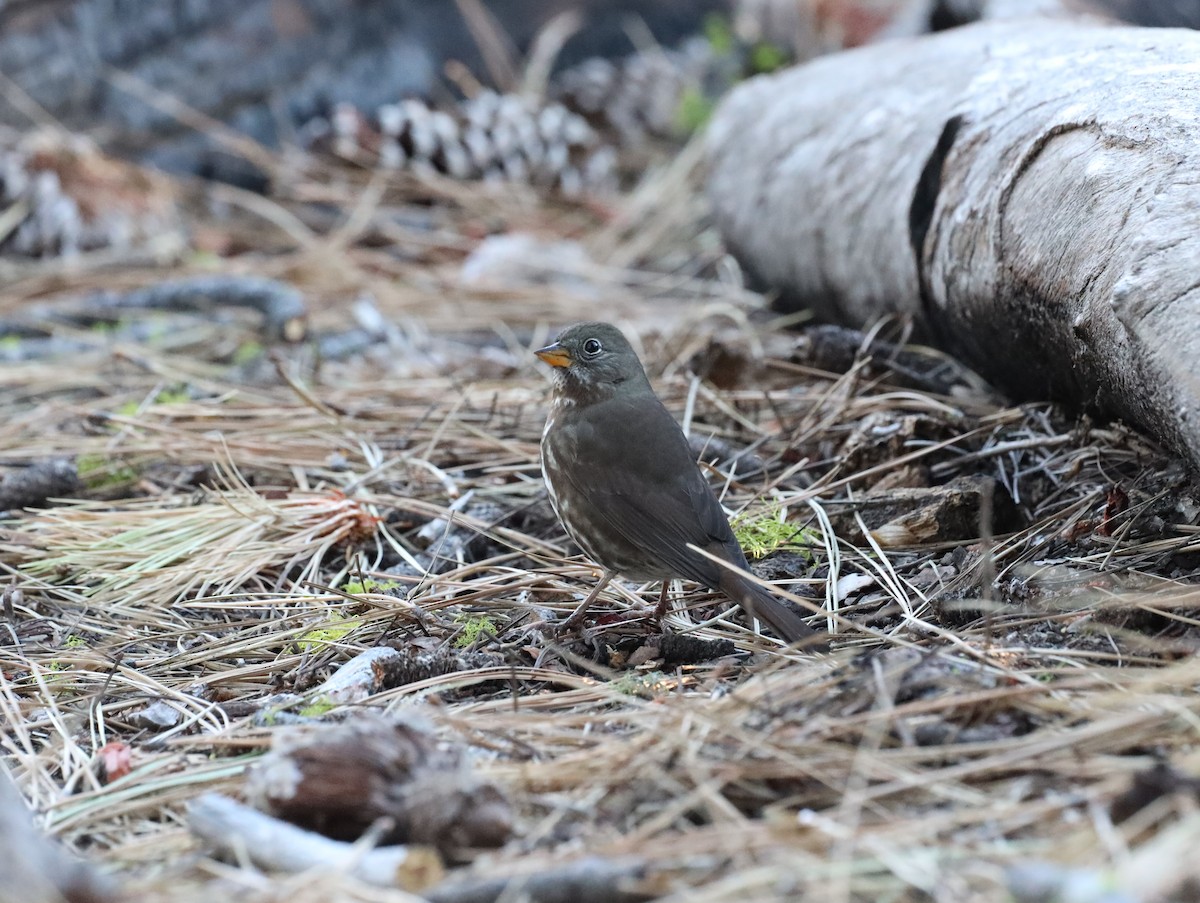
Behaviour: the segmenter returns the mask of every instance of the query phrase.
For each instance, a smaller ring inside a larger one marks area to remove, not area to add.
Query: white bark
[[[188,824],[192,833],[223,853],[232,857],[245,856],[256,865],[266,869],[289,873],[305,872],[315,868],[343,871],[368,884],[417,890],[430,886],[442,878],[443,869],[438,855],[427,847],[397,846],[369,848],[329,839],[267,815],[220,794],[207,793],[191,801],[187,811]]]
[[[797,305],[810,306],[826,317],[862,325],[888,312],[910,315],[922,330],[1002,387],[1022,396],[1055,399],[1125,417],[1200,465],[1200,382],[1193,371],[1200,358],[1200,33],[1112,27],[1032,19],[976,25],[932,36],[862,48],[747,83],[727,98],[711,125],[711,195],[720,229],[749,272]]]

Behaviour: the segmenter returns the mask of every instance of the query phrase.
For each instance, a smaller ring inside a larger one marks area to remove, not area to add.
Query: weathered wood
[[[531,874],[475,878],[447,881],[428,890],[424,896],[432,903],[493,903],[509,899],[527,900],[533,903],[638,903],[656,896],[652,890],[641,886],[647,869],[642,861],[635,859],[608,860],[598,857],[585,857],[568,863],[552,866]]]
[[[711,127],[711,195],[720,229],[746,268],[759,282],[780,289],[788,305],[812,307],[826,318],[864,325],[887,313],[911,317],[922,331],[1002,387],[1022,397],[1051,398],[1126,418],[1200,466],[1200,382],[1194,374],[1200,347],[1200,216],[1194,161],[1200,158],[1200,34],[1031,20],[975,25],[932,36],[859,49],[748,83],[731,94]]]
[[[476,775],[458,747],[440,745],[430,726],[412,714],[402,718],[388,719],[364,716],[336,725],[316,725],[277,734],[271,750],[247,773],[246,798],[264,811],[335,839],[355,841],[382,818],[389,823],[378,835],[382,843],[425,844],[451,856],[462,850],[502,846],[513,832],[513,815],[510,804],[498,786]]]
[[[42,507],[50,497],[64,497],[74,494],[81,487],[76,468],[70,461],[58,457],[34,461],[25,467],[6,470],[0,474],[0,512],[32,507]]]
[[[190,831],[223,855],[246,858],[262,868],[289,873],[306,872],[313,869],[342,870],[368,884],[417,891],[436,883],[442,877],[443,868],[437,854],[426,846],[395,846],[360,848],[353,844],[329,839],[264,814],[221,794],[207,793],[188,804],[187,820]]]
[[[931,7],[930,20],[935,30],[987,19],[1035,15],[1056,15],[1086,18],[1104,19],[1151,27],[1177,27],[1200,28],[1200,4],[1175,0],[935,0]]]
[[[892,488],[866,494],[849,505],[830,505],[828,513],[836,534],[852,542],[864,542],[862,526],[867,530],[874,541],[884,548],[907,547],[923,543],[965,542],[980,536],[981,522],[1003,532],[1015,527],[1018,521],[1010,497],[1004,492],[997,492],[995,481],[988,477],[960,477],[944,486]]]

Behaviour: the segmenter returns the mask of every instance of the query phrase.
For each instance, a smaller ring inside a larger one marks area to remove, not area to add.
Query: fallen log
[[[1200,28],[1200,5],[1176,0],[935,0],[930,11],[930,20],[936,30],[965,24],[983,19],[1012,18],[1037,14],[1080,18],[1088,17],[1151,27],[1166,28],[1171,27]]]
[[[718,110],[710,131],[710,195],[719,229],[754,281],[780,291],[784,306],[810,307],[826,318],[861,326],[890,313],[911,318],[918,329],[999,386],[1020,397],[1047,398],[1126,419],[1200,466],[1200,261],[1200,217],[1195,160],[1200,159],[1200,35],[1193,32],[1100,26],[1034,19],[974,25],[932,36],[862,48],[744,84]]]

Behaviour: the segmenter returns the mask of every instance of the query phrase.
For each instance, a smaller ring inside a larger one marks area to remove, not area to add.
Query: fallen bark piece
[[[852,542],[862,542],[863,537],[859,519],[876,542],[884,548],[906,547],[922,544],[977,539],[986,529],[993,533],[1005,532],[1016,526],[1016,513],[1009,494],[997,490],[996,481],[990,477],[961,477],[943,486],[891,489],[858,498],[845,509],[831,505],[829,512],[830,521],[838,535]]]
[[[440,650],[430,652],[411,648],[399,650],[389,647],[372,647],[360,653],[344,664],[320,686],[305,694],[319,704],[346,705],[359,703],[371,696],[393,688],[447,674],[501,666],[506,663],[500,656],[488,653],[458,653]],[[275,705],[278,700],[264,700],[263,706]],[[293,700],[290,693],[285,699],[290,705]]]
[[[34,462],[27,467],[8,470],[0,477],[0,512],[42,506],[52,497],[69,497],[82,488],[75,465],[65,459],[47,459]]]
[[[444,873],[437,853],[428,847],[404,846],[360,848],[353,844],[332,840],[267,815],[223,795],[209,792],[190,803],[186,812],[190,831],[224,856],[245,856],[257,866],[270,870],[291,873],[305,872],[315,868],[341,870],[368,884],[418,891],[437,883]]]
[[[459,749],[440,745],[430,726],[413,715],[401,720],[361,716],[342,724],[317,726],[278,733],[272,749],[247,774],[246,794],[250,802],[278,817],[337,839],[356,840],[382,817],[392,822],[381,834],[383,842],[427,844],[450,856],[457,851],[501,846],[512,834],[513,818],[509,802],[497,786],[473,774]]]
[[[659,653],[665,663],[671,665],[686,665],[703,663],[735,654],[737,650],[733,642],[727,639],[707,640],[685,634],[663,634],[657,641]]]
[[[407,658],[402,652],[389,647],[372,647],[358,654],[341,666],[320,686],[308,695],[322,703],[334,705],[355,704],[390,687],[401,685],[403,681],[394,680],[396,671],[405,669]]]
[[[294,342],[301,340],[306,332],[307,305],[299,291],[289,284],[265,277],[222,274],[166,280],[124,293],[99,293],[84,300],[83,315],[110,316],[134,311],[151,310],[205,314],[227,307],[239,307],[254,310],[263,316],[263,332],[272,340]]]
[[[529,900],[533,903],[636,903],[658,895],[637,887],[645,872],[645,864],[637,860],[607,860],[596,857],[587,857],[570,863],[533,874],[460,880],[443,884],[429,890],[423,895],[432,903],[491,903],[503,899]]]
[[[60,300],[27,305],[10,318],[0,319],[0,337],[10,341],[0,352],[0,359],[13,361],[71,357],[94,350],[111,348],[114,340],[137,343],[161,343],[163,323],[147,314],[180,315],[176,322],[183,324],[202,318],[220,323],[229,308],[249,309],[261,315],[261,335],[269,342],[296,343],[307,336],[307,305],[301,293],[289,284],[265,277],[237,275],[212,275],[165,280],[128,291],[100,291]],[[89,330],[106,327],[94,337],[77,338],[55,334],[63,323]]]
[[[316,708],[321,715],[328,707],[360,704],[370,697],[394,688],[449,674],[498,669],[507,666],[500,655],[484,652],[460,652],[442,648],[423,650],[414,644],[401,649],[389,647],[371,647],[358,654],[342,665],[323,683],[303,694],[289,692],[270,695],[247,704],[243,702],[222,706],[232,718],[256,713],[261,722],[274,724],[290,718],[306,720],[307,714],[294,714],[288,710]]]
[[[105,903],[118,899],[117,889],[111,881],[91,868],[88,864],[70,855],[60,846],[35,829],[24,798],[0,765],[0,877],[0,903]]]
[[[825,318],[863,326],[888,313],[911,317],[920,330],[1004,389],[1023,397],[1049,398],[1127,419],[1200,466],[1200,384],[1193,372],[1200,350],[1200,296],[1196,273],[1200,252],[1200,218],[1194,162],[1200,154],[1200,68],[1200,34],[1029,20],[985,23],[926,37],[863,48],[753,81],[734,91],[717,113],[710,132],[711,196],[718,224],[733,252],[758,282],[780,290],[786,304],[812,307]]]

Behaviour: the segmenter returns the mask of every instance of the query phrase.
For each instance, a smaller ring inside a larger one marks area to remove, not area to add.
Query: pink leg
[[[583,622],[589,609],[601,592],[616,575],[612,570],[606,570],[597,585],[578,607],[559,627],[560,633],[575,629]]]

